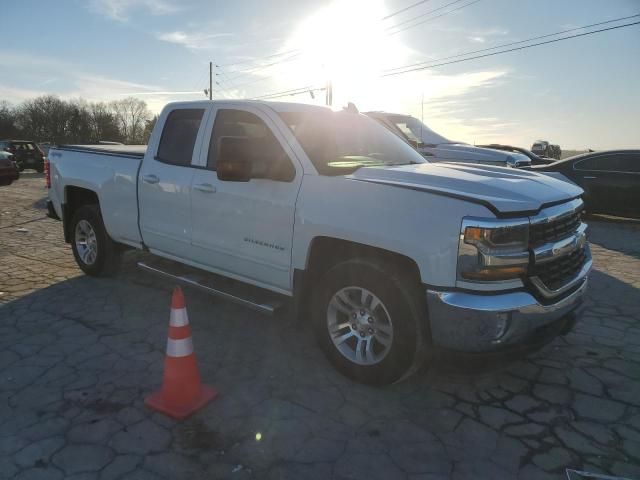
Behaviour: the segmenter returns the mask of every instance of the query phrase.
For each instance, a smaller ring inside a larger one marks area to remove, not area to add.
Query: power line
[[[473,60],[526,49],[533,47],[585,36],[626,27],[640,24],[640,21],[631,23],[605,28],[583,33],[546,41],[500,51],[456,60],[423,66],[416,66],[421,64],[408,65],[408,66],[399,68],[407,68],[406,70],[395,72],[387,73],[381,76],[383,77],[387,77],[431,68]]]
[[[300,56],[302,52],[299,52],[286,58],[275,61],[274,62],[253,67],[247,70],[236,72],[231,72],[239,74],[231,78],[236,79],[240,77],[258,72],[270,67],[281,63],[285,63],[294,59]]]
[[[557,32],[534,37],[527,39],[476,50],[464,53],[443,57],[433,60],[421,62],[417,64],[413,64],[410,66],[417,66],[421,64],[430,64],[434,62],[438,62],[470,55],[483,52],[516,45],[563,34],[575,31],[620,21],[638,17],[640,17],[640,14],[633,15],[591,24],[580,27],[573,28]],[[387,72],[407,68],[407,66],[402,67],[398,67],[387,70]]]
[[[270,55],[259,57],[256,59],[242,61],[230,63],[222,65],[216,65],[216,67],[227,67],[245,64],[248,63],[257,63],[257,61],[263,60],[279,56],[282,56],[299,51],[299,50],[295,49],[293,50],[276,53]]]
[[[275,95],[286,95],[292,92],[305,91],[312,89],[312,86],[308,85],[310,86],[301,87],[293,89],[276,92],[274,92],[260,96],[256,97],[252,97],[252,99],[263,99],[271,97]]]
[[[387,30],[392,30],[398,27],[419,19],[444,9],[450,6],[461,2],[465,0],[455,0],[435,9],[430,10],[422,14],[413,17],[403,21],[395,25],[388,27]]]
[[[216,72],[216,76],[222,84],[216,80],[216,84],[221,87],[220,93],[222,94],[226,93],[227,94],[231,93],[232,89],[236,88],[226,73],[219,67],[215,67],[221,72],[219,73]],[[228,95],[224,97],[228,99]]]
[[[390,32],[389,35],[395,35],[399,33],[423,24],[441,17],[445,16],[454,12],[470,6],[482,0],[474,0],[470,2],[457,7],[451,10],[447,11],[435,16],[427,18],[421,21],[411,25],[408,25],[400,29]],[[456,0],[438,9],[434,10],[428,13],[432,13],[436,11],[459,2],[460,0]],[[410,22],[419,18],[423,17],[424,15],[415,18],[389,28],[392,30],[400,25]]]
[[[257,100],[264,99],[262,100],[278,98],[286,96],[290,96],[319,91],[324,91],[327,87],[314,87],[310,85],[309,86],[293,89],[278,92],[274,92],[261,96],[252,98],[253,100]]]
[[[431,0],[422,0],[413,4],[401,9],[394,12],[386,16],[381,19],[383,21],[406,11],[429,1]]]
[[[289,57],[285,59],[281,60],[245,71],[245,72],[230,78],[227,76],[228,81],[227,83],[231,85],[231,83],[239,78],[245,77],[251,75],[255,75],[260,72],[264,71],[272,66],[282,63],[285,63],[293,60],[301,55],[301,53],[298,53]],[[231,87],[236,89],[240,88],[257,83],[269,80],[273,77],[270,76],[255,78],[246,82],[239,84],[235,84]]]

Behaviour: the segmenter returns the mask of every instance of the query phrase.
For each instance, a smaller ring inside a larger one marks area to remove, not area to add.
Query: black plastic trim
[[[61,220],[59,216],[57,214],[53,206],[53,204],[51,200],[46,200],[47,213],[47,217],[56,220],[60,221]]]
[[[144,158],[144,153],[125,152],[121,152],[114,150],[110,150],[98,148],[84,147],[77,146],[71,145],[61,145],[53,148],[57,150],[96,154],[129,158],[140,160]]]

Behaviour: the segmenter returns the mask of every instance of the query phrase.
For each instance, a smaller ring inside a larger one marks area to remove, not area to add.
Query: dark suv
[[[2,140],[0,143],[0,150],[13,154],[13,158],[17,165],[20,171],[22,171],[27,168],[31,168],[42,174],[44,170],[44,153],[35,142],[18,140]]]

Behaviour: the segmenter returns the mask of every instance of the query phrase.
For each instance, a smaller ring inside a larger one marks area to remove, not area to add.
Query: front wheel
[[[120,262],[120,252],[117,246],[109,236],[105,229],[98,205],[84,205],[77,209],[72,218],[71,224],[72,248],[76,262],[83,272],[91,276],[107,276],[116,272]]]
[[[323,277],[318,287],[314,290],[312,307],[314,328],[319,343],[328,358],[339,371],[348,377],[361,383],[382,385],[391,383],[400,379],[415,366],[418,355],[423,345],[423,323],[426,318],[426,308],[416,296],[416,290],[409,276],[398,271],[393,265],[366,259],[355,259],[342,262],[332,267]]]

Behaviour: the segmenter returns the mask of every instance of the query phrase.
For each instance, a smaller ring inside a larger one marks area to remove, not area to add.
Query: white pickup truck
[[[247,101],[206,101],[168,104],[163,110],[147,146],[66,146],[50,149],[48,170],[50,215],[62,219],[64,236],[84,273],[97,276],[113,272],[124,247],[135,247],[155,254],[139,266],[269,313],[279,304],[289,305],[298,319],[311,322],[323,351],[341,372],[361,382],[383,384],[403,378],[439,349],[476,353],[515,348],[551,338],[571,327],[585,292],[591,258],[581,217],[582,189],[570,183],[534,172],[480,165],[431,163],[376,121],[351,110],[336,111],[309,105]]]

